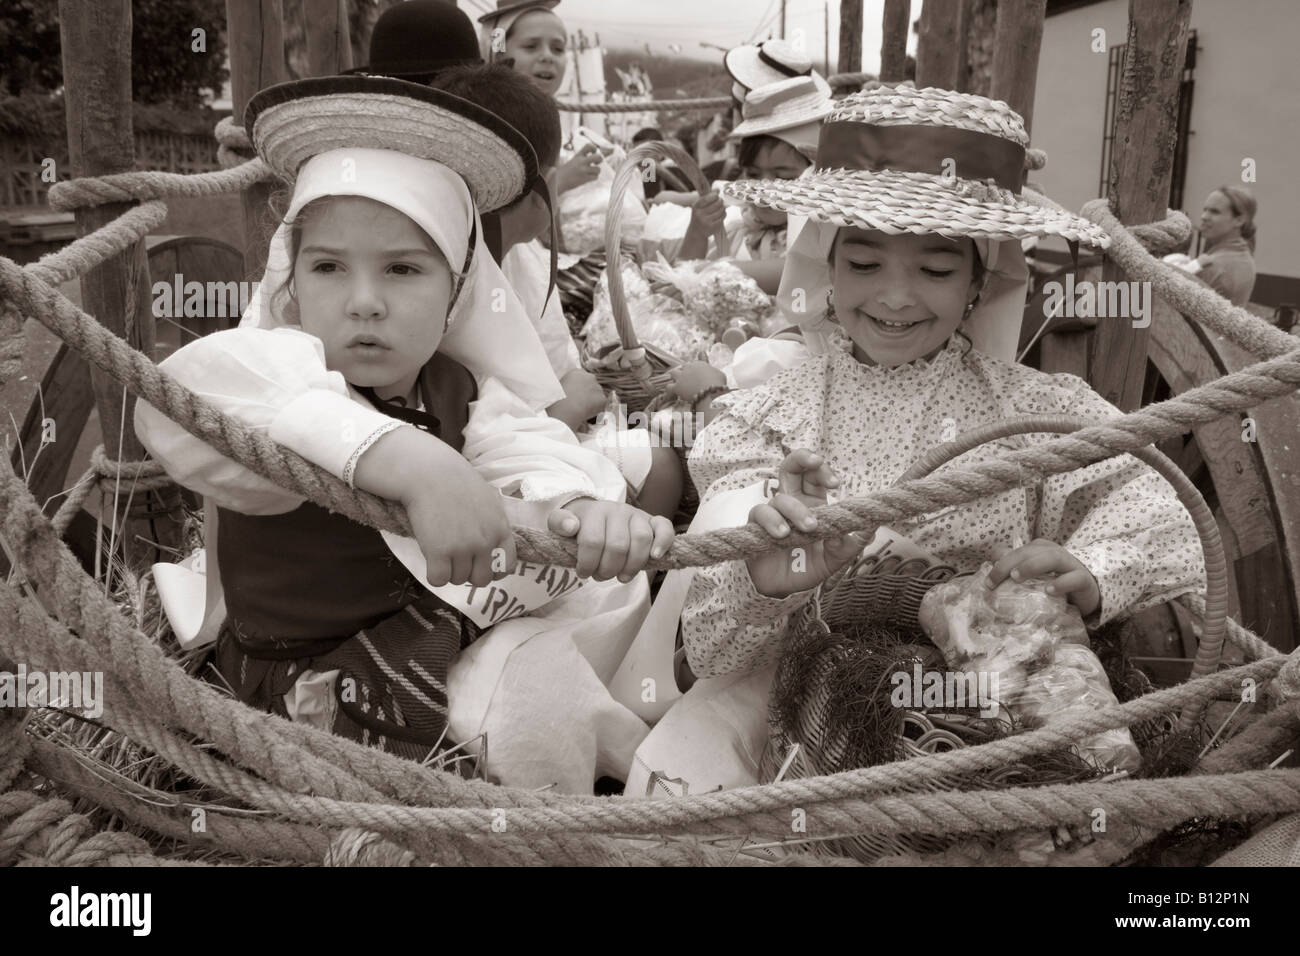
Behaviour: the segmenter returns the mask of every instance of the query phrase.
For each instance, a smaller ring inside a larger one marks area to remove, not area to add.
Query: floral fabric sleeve
[[[755,669],[773,661],[792,614],[808,601],[814,591],[800,592],[780,600],[757,594],[743,559],[695,569],[682,617],[682,636],[690,666],[697,676],[708,677]],[[779,434],[748,421],[745,412],[755,410],[755,399],[761,400],[756,391],[739,397],[730,395],[718,400],[725,411],[704,430],[690,457],[691,473],[697,487],[707,489],[700,506],[724,492],[748,487],[775,475],[787,452]]]
[[[1149,467],[1126,454],[1045,480],[1036,535],[1059,542],[1085,565],[1096,578],[1101,595],[1100,608],[1085,622],[1092,628],[1205,586],[1203,550],[1192,519],[1167,481]],[[1120,412],[1080,380],[1063,411],[1095,421],[1118,417]]]

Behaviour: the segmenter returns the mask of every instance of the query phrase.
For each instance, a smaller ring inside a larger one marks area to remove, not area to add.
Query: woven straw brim
[[[1109,246],[1109,237],[1099,226],[1074,215],[1039,205],[997,186],[953,178],[892,170],[870,171],[841,169],[817,171],[794,180],[739,180],[723,187],[725,197],[841,226],[856,226],[888,233],[942,234],[951,237],[1006,239],[1055,236],[1101,248]]]
[[[368,148],[392,150],[445,164],[465,180],[475,204],[483,213],[501,207],[520,195],[526,186],[526,167],[516,148],[489,129],[451,110],[405,96],[382,93],[337,93],[303,97],[268,106],[257,115],[251,137],[263,161],[281,178],[292,179],[304,161],[320,153],[340,148]]]
[[[795,128],[822,121],[831,112],[832,104],[829,100],[820,105],[793,110],[780,114],[765,116],[743,121],[735,127],[727,137],[731,140],[737,140],[752,136],[763,135]]]

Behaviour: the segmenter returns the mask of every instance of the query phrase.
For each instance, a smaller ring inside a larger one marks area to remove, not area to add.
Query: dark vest
[[[246,642],[279,646],[343,640],[391,615],[425,592],[423,587],[390,552],[378,531],[307,501],[292,512],[274,515],[247,515],[219,507],[218,559],[229,621]],[[439,418],[439,438],[459,452],[463,447],[469,404],[478,396],[473,376],[457,362],[436,353],[420,374],[427,411]]]

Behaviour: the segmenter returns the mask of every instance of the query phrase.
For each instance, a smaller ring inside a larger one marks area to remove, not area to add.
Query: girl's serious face
[[[514,57],[514,69],[527,77],[543,92],[553,97],[562,83],[565,70],[566,33],[563,23],[558,16],[546,9],[525,14],[514,22],[505,41],[505,55]]]
[[[398,210],[363,197],[336,197],[305,221],[294,269],[294,284],[303,330],[323,341],[328,369],[339,372],[353,386],[371,386],[381,398],[409,398],[421,369],[436,352],[443,335],[453,281],[446,261],[423,230]]]
[[[975,249],[971,239],[952,240],[936,234],[892,236],[879,231],[848,227],[839,230],[832,252],[833,301],[836,319],[853,341],[855,358],[869,365],[896,366],[938,354],[961,323],[967,304],[976,295],[973,280]]]

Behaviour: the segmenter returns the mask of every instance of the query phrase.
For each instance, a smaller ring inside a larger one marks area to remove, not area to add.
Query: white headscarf
[[[976,249],[985,267],[985,284],[977,306],[962,328],[978,351],[1007,362],[1014,362],[1028,289],[1028,269],[1019,240],[994,240],[974,238]],[[839,226],[809,219],[789,246],[778,294],[778,304],[782,311],[801,327],[805,342],[812,353],[824,353],[831,347],[829,333],[835,324],[826,317],[826,297],[833,284],[829,255]]]
[[[537,411],[563,398],[564,392],[549,363],[545,351],[521,303],[483,243],[483,228],[464,181],[444,164],[389,150],[351,148],[328,151],[314,156],[300,167],[286,221],[291,222],[308,203],[326,196],[356,196],[372,199],[405,214],[427,233],[456,274],[462,270],[471,233],[476,237],[470,266],[448,316],[431,316],[429,321],[444,321],[449,325],[438,350],[458,362],[479,378],[495,378]],[[240,325],[271,328],[291,324],[275,309],[271,294],[291,276],[290,227],[282,222],[272,239],[265,273]]]

